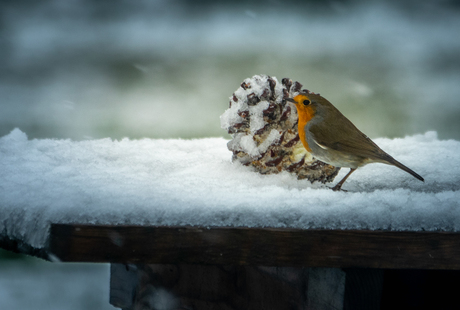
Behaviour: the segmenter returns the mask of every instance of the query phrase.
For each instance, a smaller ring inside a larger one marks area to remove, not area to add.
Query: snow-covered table
[[[227,141],[221,138],[189,140],[128,140],[114,141],[110,139],[81,141],[59,140],[28,140],[24,133],[17,129],[0,139],[0,247],[23,252],[54,261],[108,262],[114,263],[112,278],[113,303],[127,309],[133,305],[127,303],[138,284],[148,275],[165,273],[169,269],[192,275],[200,265],[200,283],[234,293],[225,298],[237,301],[238,289],[222,288],[209,278],[216,277],[226,283],[237,277],[248,278],[247,291],[256,292],[269,281],[271,287],[295,287],[284,294],[290,298],[294,295],[312,305],[321,300],[327,289],[317,292],[313,288],[326,286],[337,301],[334,307],[341,308],[347,300],[345,292],[349,278],[340,268],[362,267],[381,268],[460,269],[460,142],[451,140],[440,141],[434,132],[398,139],[375,139],[378,145],[426,178],[424,183],[393,167],[378,164],[366,166],[354,174],[344,187],[349,192],[333,192],[324,185],[297,179],[288,173],[261,175],[244,166],[230,163],[231,154],[226,147]],[[154,285],[149,296],[167,302],[178,302]],[[383,276],[381,272],[375,275],[379,279],[375,295],[381,290]],[[212,266],[244,266],[221,269]],[[117,263],[138,265],[125,268]],[[299,294],[298,287],[310,287]],[[128,287],[117,287],[121,283],[129,283]],[[279,305],[269,298],[267,304]],[[265,292],[267,296],[281,297]],[[346,172],[341,170],[338,179]],[[232,306],[242,307],[243,302]]]

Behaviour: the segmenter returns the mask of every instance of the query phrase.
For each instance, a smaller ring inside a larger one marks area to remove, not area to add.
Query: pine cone
[[[285,77],[280,84],[275,77],[256,75],[246,79],[230,98],[230,106],[221,117],[221,127],[227,130],[234,137],[227,144],[229,150],[233,152],[232,160],[247,166],[253,166],[262,174],[278,173],[284,171],[297,174],[298,179],[307,179],[312,182],[317,181],[324,183],[333,181],[340,169],[317,160],[306,150],[300,141],[297,128],[298,118],[296,108],[282,99],[289,97],[293,97],[301,91],[302,85],[298,82],[293,82]]]

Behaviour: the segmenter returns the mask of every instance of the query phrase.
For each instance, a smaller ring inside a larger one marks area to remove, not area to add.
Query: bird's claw
[[[331,188],[333,191],[340,191],[347,192],[347,190],[345,190],[341,189],[341,186],[337,186],[337,185]]]

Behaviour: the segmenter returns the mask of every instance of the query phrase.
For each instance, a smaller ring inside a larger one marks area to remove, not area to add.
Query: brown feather
[[[363,133],[337,109],[328,101],[322,97],[314,99],[321,105],[321,109],[317,109],[317,113],[324,117],[324,121],[316,123],[310,127],[310,131],[318,143],[329,148],[345,153],[352,154],[363,158],[367,158],[371,160],[384,161],[388,161],[391,157],[377,146],[374,142]]]

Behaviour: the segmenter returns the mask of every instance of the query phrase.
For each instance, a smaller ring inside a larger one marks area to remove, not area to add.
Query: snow
[[[266,152],[269,146],[279,139],[281,135],[276,129],[272,129],[265,140],[261,144],[257,146],[252,134],[248,135],[244,133],[239,133],[235,134],[235,138],[231,141],[229,147],[233,149],[238,149],[243,151],[247,153],[254,158],[258,158],[262,154]]]
[[[249,132],[239,132],[232,134],[233,139],[229,143],[230,150],[240,150],[248,154],[255,159],[259,158],[261,154],[265,153],[271,144],[279,140],[281,136],[281,132],[273,128],[264,141],[258,145],[257,144],[254,137],[258,131],[268,124],[264,119],[263,112],[269,108],[270,103],[262,98],[258,103],[249,104],[249,98],[255,98],[260,99],[264,92],[270,90],[269,78],[275,83],[273,90],[274,103],[280,104],[283,98],[283,84],[275,77],[271,77],[264,75],[256,75],[251,78],[246,78],[241,85],[233,94],[230,98],[231,106],[220,116],[221,128],[229,132],[229,128],[234,126],[239,123],[243,122],[243,118],[238,114],[242,112],[249,112]],[[294,117],[291,112],[290,117]]]
[[[250,129],[251,133],[254,133],[260,129],[264,127],[265,123],[263,119],[263,111],[267,109],[269,106],[269,102],[267,101],[261,101],[260,103],[254,106],[249,107],[249,113],[251,117]]]
[[[220,117],[221,123],[221,128],[226,129],[242,121],[242,119],[238,114],[239,111],[247,111],[248,109],[251,118],[250,127],[250,131],[252,135],[258,130],[264,127],[266,123],[263,118],[263,111],[269,107],[269,102],[264,100],[260,101],[257,105],[248,106],[248,96],[254,94],[254,97],[260,98],[265,90],[270,88],[268,80],[268,76],[262,75],[256,75],[251,78],[246,78],[242,84],[250,85],[250,87],[246,89],[240,87],[233,93],[236,98],[236,103],[233,99],[233,96],[229,97],[232,103],[230,108],[225,111]],[[275,82],[274,95],[276,99],[276,103],[281,103],[283,96],[283,85],[275,76],[270,78]]]
[[[230,226],[347,229],[435,230],[460,231],[460,142],[453,140],[439,140],[435,132],[395,139],[380,138],[373,140],[391,155],[424,177],[426,182],[421,182],[397,168],[381,164],[366,165],[353,174],[343,187],[349,192],[334,192],[327,188],[331,186],[300,180],[286,172],[275,175],[261,175],[250,168],[231,162],[231,154],[226,145],[228,140],[221,138],[185,140],[124,139],[120,140],[105,139],[81,141],[42,139],[28,140],[25,133],[17,129],[0,139],[0,233],[23,240],[35,247],[44,247],[50,223],[169,225]],[[347,173],[349,169],[342,169],[334,183]]]

